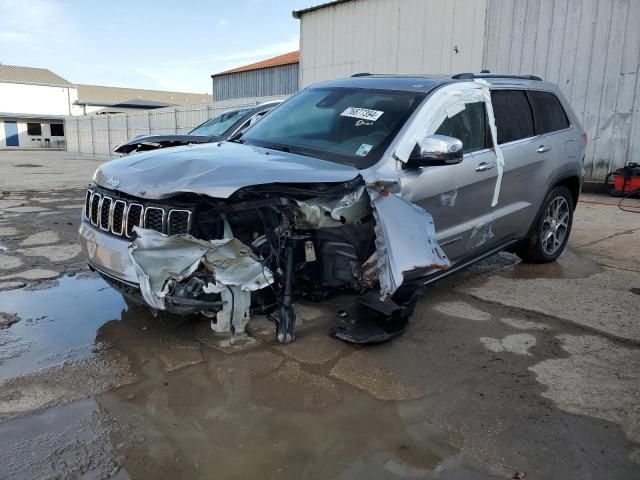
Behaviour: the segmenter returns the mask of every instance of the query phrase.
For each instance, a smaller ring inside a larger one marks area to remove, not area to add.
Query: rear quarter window
[[[534,136],[534,131],[533,118],[528,100],[524,91],[518,90],[493,90],[491,94],[497,132],[498,145]]]
[[[557,97],[553,94],[548,92],[534,91],[528,91],[527,94],[529,98],[534,119],[534,126],[536,135],[539,135],[565,129],[570,125],[565,111]]]

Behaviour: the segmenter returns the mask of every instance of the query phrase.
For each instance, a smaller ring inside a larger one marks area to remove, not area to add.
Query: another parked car
[[[532,76],[458,74],[448,78],[364,75],[312,85],[285,102],[259,123],[234,141],[174,148],[169,151],[144,153],[106,163],[96,170],[86,196],[80,239],[90,266],[127,297],[155,308],[183,314],[199,312],[211,317],[214,331],[242,332],[253,311],[265,314],[276,324],[277,339],[286,344],[295,338],[295,296],[322,297],[348,289],[361,295],[331,332],[336,337],[359,343],[383,341],[401,332],[413,308],[418,287],[506,248],[516,252],[527,262],[553,262],[566,247],[580,190],[587,135],[558,87]]]
[[[170,147],[192,144],[208,143],[226,140],[240,133],[258,121],[265,115],[282,102],[280,101],[271,101],[256,106],[239,108],[227,111],[206,121],[187,134],[151,135],[140,135],[125,143],[118,146],[114,149],[115,153],[125,154]]]

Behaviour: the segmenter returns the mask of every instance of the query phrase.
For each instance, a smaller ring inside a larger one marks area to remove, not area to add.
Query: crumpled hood
[[[138,150],[139,145],[146,146],[148,151],[155,148],[164,148],[172,146],[207,143],[213,141],[212,137],[186,134],[175,134],[173,135],[143,135],[135,137],[129,141],[117,146],[113,151],[116,153],[127,154]]]
[[[277,183],[299,183],[344,182],[354,179],[360,172],[356,168],[300,155],[227,142],[213,144],[193,145],[140,153],[107,162],[96,170],[92,180],[98,185],[143,198],[160,199],[182,192],[202,194],[216,198],[227,198],[241,188],[255,185]]]

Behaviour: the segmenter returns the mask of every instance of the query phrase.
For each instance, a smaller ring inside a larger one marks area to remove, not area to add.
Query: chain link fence
[[[98,114],[82,116],[71,116],[65,117],[65,131],[67,152],[95,156],[112,157],[114,148],[138,135],[183,134],[187,133],[205,121],[225,111],[235,108],[255,105],[265,102],[287,98],[282,96],[243,98],[209,103],[147,110],[138,113]]]

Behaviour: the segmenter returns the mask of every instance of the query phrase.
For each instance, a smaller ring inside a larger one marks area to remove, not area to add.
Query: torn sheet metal
[[[214,288],[237,287],[243,292],[255,291],[273,283],[273,275],[253,254],[251,249],[235,238],[207,241],[199,240],[189,235],[168,236],[153,230],[136,228],[137,237],[129,246],[129,253],[135,268],[144,300],[154,309],[166,310],[165,298],[170,292],[168,288],[169,281],[180,282],[192,275],[201,265],[212,274],[212,281],[205,288],[212,292]]]
[[[497,177],[491,206],[495,207],[498,202],[504,167],[504,157],[497,140],[497,132],[488,83],[481,79],[476,79],[472,82],[466,82],[447,85],[434,92],[428,101],[427,108],[422,108],[399,142],[395,152],[395,157],[402,162],[406,163],[418,141],[426,136],[434,134],[444,120],[464,110],[464,105],[468,103],[485,102],[487,115],[496,157],[497,169]]]
[[[369,214],[370,208],[369,197],[363,184],[342,197],[333,199],[327,199],[318,197],[303,201],[295,200],[301,214],[296,220],[296,225],[300,228],[326,228],[337,227],[347,223],[356,223]]]
[[[380,293],[384,299],[393,294],[403,283],[407,274],[419,276],[425,275],[435,270],[447,270],[450,266],[450,261],[436,240],[435,227],[431,215],[420,207],[388,192],[381,194],[376,190],[369,188],[375,221],[376,251],[365,263],[362,268],[365,279],[377,278],[380,286]]]

